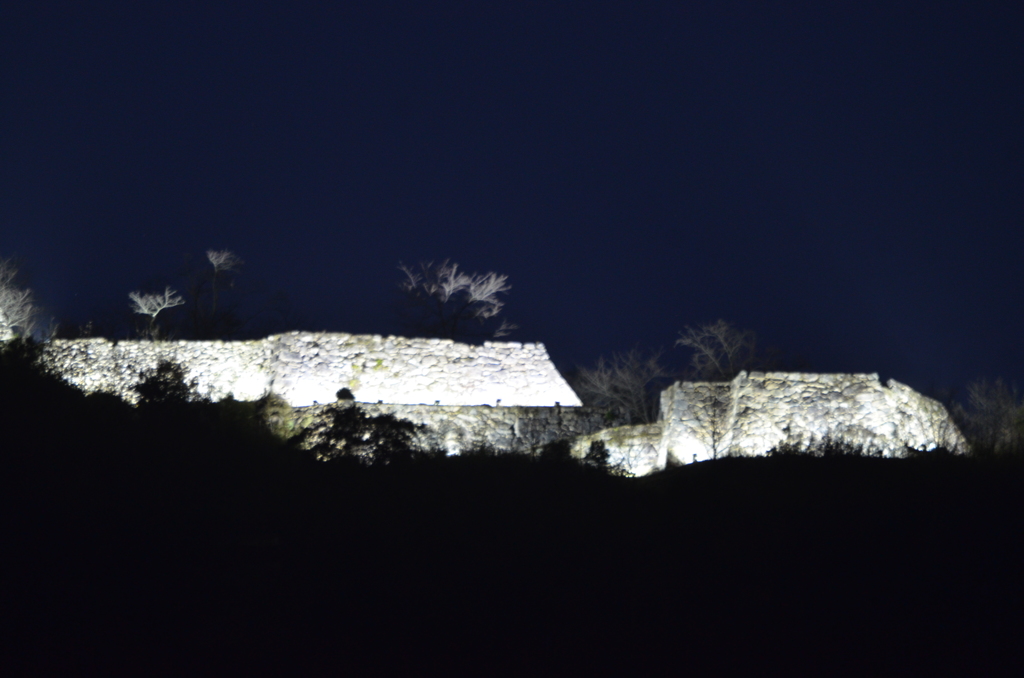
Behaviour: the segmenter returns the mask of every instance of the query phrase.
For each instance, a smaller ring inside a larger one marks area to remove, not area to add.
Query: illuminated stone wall
[[[267,394],[271,387],[274,344],[268,340],[231,342],[211,341],[112,341],[101,338],[53,340],[44,347],[44,362],[68,381],[86,392],[106,392],[115,394],[133,402],[137,399],[132,387],[140,381],[140,372],[154,369],[161,360],[170,360],[184,367],[189,380],[196,379],[199,393],[217,400],[232,394],[238,400],[256,400]]]
[[[371,413],[388,413],[429,426],[420,443],[455,453],[482,445],[521,452],[560,438],[574,438],[573,454],[583,456],[595,440],[605,443],[612,462],[639,476],[673,463],[687,463],[728,455],[760,455],[782,444],[804,445],[832,438],[891,455],[908,448],[964,450],[965,442],[942,405],[893,380],[883,386],[875,374],[742,373],[728,383],[677,382],[661,393],[661,422],[648,426],[617,426],[598,411],[580,407],[580,400],[553,366],[542,344],[492,343],[476,346],[440,340],[341,334],[295,332],[252,341],[115,342],[103,339],[53,340],[45,349],[46,362],[71,382],[89,392],[106,390],[133,401],[140,372],[168,359],[182,365],[203,395],[251,400],[273,392],[298,409],[297,420],[316,421],[323,405],[335,402],[338,389],[347,388]]]
[[[829,439],[850,444],[888,456],[901,454],[908,447],[927,451],[941,446],[952,451],[965,451],[967,445],[943,405],[892,379],[884,386],[875,374],[740,373],[733,381],[723,383],[701,382],[677,382],[661,393],[661,421],[653,425],[616,427],[585,435],[574,441],[573,454],[582,458],[595,440],[605,443],[613,462],[636,475],[642,475],[674,463],[688,463],[720,457],[762,455],[784,443],[802,447]]]
[[[184,367],[189,379],[196,379],[200,393],[218,399],[230,394],[241,400],[253,400],[273,391],[295,407],[334,402],[339,389],[348,388],[358,402],[410,404],[535,406],[581,406],[580,400],[556,370],[542,343],[490,342],[477,346],[444,340],[327,333],[290,333],[252,341],[116,341],[101,339],[55,340],[46,345],[46,361],[69,381],[87,391],[109,391],[131,400],[141,371],[154,368],[161,360],[173,360]]]
[[[333,402],[338,388],[349,388],[357,401],[374,403],[464,405],[534,406],[578,406],[582,404],[551,362],[543,343],[486,342],[481,346],[458,343],[447,340],[368,335],[293,333],[278,336],[272,378],[273,390],[295,406]]]
[[[853,444],[888,455],[899,454],[907,447],[927,450],[942,446],[952,450],[964,449],[964,439],[941,404],[894,380],[883,385],[876,374],[741,373],[733,381],[726,383],[702,383],[678,382],[661,393],[661,416],[665,427],[658,449],[663,460],[680,463],[705,460],[718,456],[763,454],[781,444],[807,445],[828,438]]]

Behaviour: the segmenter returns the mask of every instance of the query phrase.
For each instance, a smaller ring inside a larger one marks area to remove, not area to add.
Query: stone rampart
[[[252,341],[111,341],[104,339],[54,340],[45,347],[45,360],[54,370],[85,391],[107,391],[134,401],[139,374],[168,359],[182,365],[201,393],[215,399],[231,395],[240,400],[254,400],[273,392],[298,409],[295,421],[315,422],[322,418],[322,406],[336,402],[339,389],[347,389],[369,414],[389,413],[429,427],[420,437],[421,446],[442,448],[454,453],[484,445],[497,449],[522,452],[561,438],[575,438],[573,453],[581,457],[595,440],[605,443],[614,463],[639,476],[672,463],[686,463],[728,455],[758,455],[784,444],[803,446],[831,439],[893,456],[907,448],[965,450],[965,442],[942,405],[893,380],[882,386],[876,374],[742,373],[728,383],[678,382],[662,391],[660,423],[642,427],[618,427],[601,412],[584,407],[552,364],[543,345],[489,342],[479,347],[445,340],[341,334],[295,332]]]
[[[44,362],[69,382],[87,392],[109,392],[135,403],[137,397],[132,387],[140,381],[140,373],[154,369],[163,359],[175,362],[185,369],[188,380],[196,380],[198,393],[216,400],[232,395],[238,400],[257,400],[271,391],[274,344],[268,340],[228,342],[218,341],[113,341],[101,338],[53,340],[44,347]]]
[[[486,342],[481,346],[436,339],[413,339],[394,336],[292,333],[278,336],[272,378],[272,390],[296,406],[333,402],[339,388],[348,388],[358,402],[408,404],[534,406],[581,406],[581,402],[553,365],[542,343]]]
[[[295,407],[334,402],[338,391],[347,387],[357,401],[372,403],[519,406],[578,406],[582,404],[551,362],[543,343],[485,342],[481,347],[446,340],[405,338],[392,336],[294,332],[252,341],[112,341],[104,339],[54,340],[44,349],[47,363],[72,383],[87,391],[108,391],[134,401],[132,386],[138,382],[140,372],[154,368],[162,360],[171,360],[185,367],[188,379],[196,379],[200,393],[218,399],[230,394],[241,400],[253,400],[273,392]]]
[[[882,385],[876,374],[741,373],[729,383],[701,383],[679,382],[667,388],[661,395],[661,416],[665,426],[659,449],[663,458],[670,462],[685,463],[728,455],[760,455],[782,444],[804,446],[828,439],[849,443],[886,455],[900,454],[906,448],[929,450],[942,446],[954,451],[964,449],[964,439],[941,404],[894,380]]]

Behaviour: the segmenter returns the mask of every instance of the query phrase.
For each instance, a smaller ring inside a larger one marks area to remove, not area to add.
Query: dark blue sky
[[[366,3],[172,3],[26,3],[0,12],[0,256],[19,256],[46,310],[70,323],[127,309],[127,292],[175,278],[184,255],[228,247],[247,261],[240,281],[287,293],[304,329],[400,334],[391,303],[400,262],[451,258],[470,270],[503,272],[511,278],[507,316],[522,328],[510,339],[543,342],[563,369],[634,345],[670,347],[684,326],[724,317],[820,371],[877,371],[923,389],[1001,375],[1024,384],[1024,125],[1024,21],[1018,3],[854,2],[705,3],[381,2]]]

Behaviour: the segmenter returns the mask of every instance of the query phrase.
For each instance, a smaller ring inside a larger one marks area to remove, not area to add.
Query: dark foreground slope
[[[776,458],[710,461],[643,479],[620,479],[571,464],[512,457],[469,457],[400,463],[380,468],[308,461],[248,425],[238,408],[129,408],[109,399],[89,399],[38,376],[4,374],[2,429],[3,661],[6,674],[99,673],[161,675],[249,673],[422,675],[439,673],[686,674],[697,669],[859,675],[980,674],[1020,658],[1024,508],[1024,470],[1017,464],[958,459]]]

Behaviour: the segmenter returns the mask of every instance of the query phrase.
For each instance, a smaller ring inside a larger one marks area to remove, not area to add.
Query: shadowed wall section
[[[487,448],[503,452],[528,453],[545,444],[564,439],[572,439],[599,431],[618,422],[609,418],[606,412],[591,407],[454,406],[375,404],[341,402],[334,404],[297,408],[293,411],[289,428],[296,432],[325,425],[334,408],[358,406],[367,416],[390,415],[427,427],[415,435],[416,446],[423,450],[439,449],[455,454]]]

